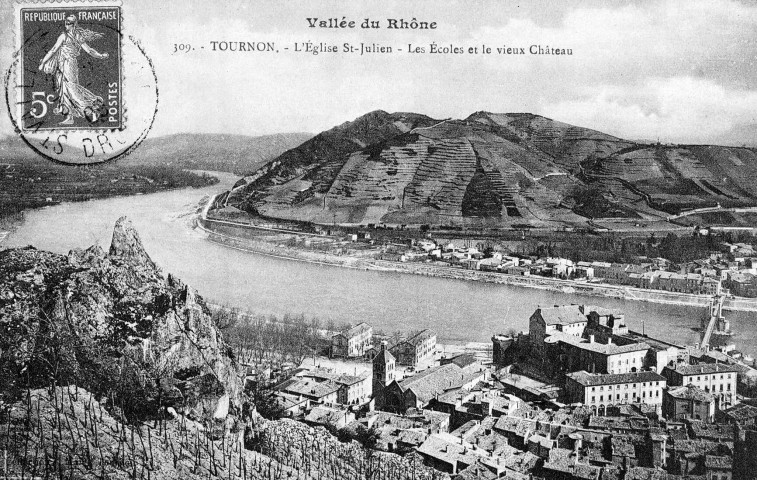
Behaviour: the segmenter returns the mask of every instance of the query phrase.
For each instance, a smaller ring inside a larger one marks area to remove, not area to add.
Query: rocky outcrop
[[[219,416],[219,402],[222,412],[239,409],[242,386],[234,358],[212,320],[208,307],[196,291],[171,275],[164,276],[144,249],[137,232],[126,218],[120,218],[116,224],[108,254],[98,246],[73,251],[64,256],[29,248],[0,251],[0,380],[5,386],[3,393],[8,397],[28,386],[39,387],[55,384],[76,384],[117,406],[128,416],[142,417],[154,415],[161,407],[171,406],[196,418]]]

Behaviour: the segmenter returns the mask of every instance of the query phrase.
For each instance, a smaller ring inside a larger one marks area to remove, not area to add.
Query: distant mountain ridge
[[[219,134],[205,134],[182,133],[164,136],[149,137],[129,155],[112,163],[120,166],[165,165],[188,169],[196,169],[222,171],[244,175],[256,169],[290,149],[299,145],[313,136],[308,133],[286,133],[258,136]],[[0,163],[22,160],[26,162],[49,162],[34,152],[16,135],[0,139]]]
[[[444,224],[498,227],[516,224],[535,226],[585,225],[588,219],[601,218],[658,219],[685,209],[713,205],[740,206],[757,205],[757,188],[750,180],[757,175],[756,149],[739,147],[666,145],[639,143],[533,114],[477,112],[461,120],[441,120],[414,113],[389,113],[377,110],[326,131],[288,151],[237,182],[227,202],[249,212],[277,218],[323,223],[364,224]]]
[[[118,161],[125,165],[152,164],[156,161],[169,165],[179,166],[183,168],[224,171],[243,175],[255,170],[284,152],[299,145],[312,137],[310,133],[286,133],[258,136],[223,134],[213,134],[181,133],[148,139],[131,154]]]

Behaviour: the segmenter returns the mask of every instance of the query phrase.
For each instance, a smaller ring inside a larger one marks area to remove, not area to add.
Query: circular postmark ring
[[[100,163],[120,158],[133,152],[149,134],[157,116],[159,95],[157,75],[152,61],[135,37],[123,35],[120,29],[120,7],[97,6],[89,8],[85,7],[49,6],[43,8],[17,9],[16,22],[16,33],[19,44],[4,78],[6,104],[10,120],[16,132],[28,147],[44,158],[58,163],[79,165]],[[70,74],[71,63],[59,62],[64,66],[56,70],[58,59],[54,57],[64,49],[66,54],[78,56],[85,52],[97,60],[111,58],[110,77],[87,81],[94,76],[107,77],[107,73],[96,73],[92,64],[81,62],[85,67],[80,78],[78,70]],[[113,23],[75,23],[76,14],[81,16],[107,13],[108,8],[115,10]],[[40,26],[24,24],[24,19],[66,18],[66,31],[58,33],[64,28],[51,22]],[[85,39],[108,39],[111,53],[102,53],[83,43]],[[104,110],[101,105],[85,102],[93,97],[108,103]],[[60,85],[72,77],[83,84]],[[79,114],[72,122],[71,108],[79,108]],[[68,24],[75,24],[80,29],[72,34]],[[116,112],[108,118],[113,126],[103,121],[103,116]],[[43,121],[37,121],[43,111],[46,115]],[[116,78],[113,65],[118,67]],[[43,56],[44,51],[54,52]]]

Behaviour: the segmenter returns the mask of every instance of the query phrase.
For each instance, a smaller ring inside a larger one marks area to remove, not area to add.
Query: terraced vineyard
[[[629,190],[629,182],[635,191],[645,197],[652,208],[669,213],[677,213],[684,210],[709,206],[749,206],[755,204],[754,182],[746,181],[750,175],[756,174],[757,158],[754,151],[746,148],[702,146],[691,147],[659,146],[640,146],[620,151],[594,163],[589,174],[617,196],[625,196],[620,190]]]
[[[437,224],[482,227],[519,226],[545,227],[586,226],[595,219],[610,218],[657,222],[684,209],[715,205],[736,206],[757,205],[757,187],[752,180],[757,174],[757,155],[753,149],[710,146],[668,146],[640,144],[532,114],[498,114],[478,112],[463,120],[435,120],[419,114],[376,111],[320,134],[240,180],[229,196],[229,203],[252,213],[278,218],[319,223],[373,224]]]

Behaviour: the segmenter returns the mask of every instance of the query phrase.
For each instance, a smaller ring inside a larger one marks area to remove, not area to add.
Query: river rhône
[[[311,264],[241,252],[208,241],[205,233],[192,228],[191,215],[201,198],[230,188],[237,176],[215,172],[222,183],[209,187],[64,204],[26,212],[24,224],[2,242],[1,247],[33,245],[37,248],[63,253],[97,243],[107,248],[115,221],[122,215],[128,216],[137,228],[147,251],[163,270],[175,274],[210,300],[266,314],[303,313],[308,317],[316,316],[323,321],[332,318],[336,323],[364,321],[385,332],[431,327],[437,332],[440,342],[454,343],[471,341],[484,342],[492,335],[509,329],[524,330],[528,328],[528,318],[539,305],[585,303],[624,310],[629,328],[641,332],[643,323],[647,335],[682,345],[695,343],[698,339],[697,329],[706,309],[579,295],[479,282],[470,282],[386,272],[363,271]],[[752,355],[757,354],[757,314],[746,312],[726,312],[734,332],[733,340],[739,349]]]

